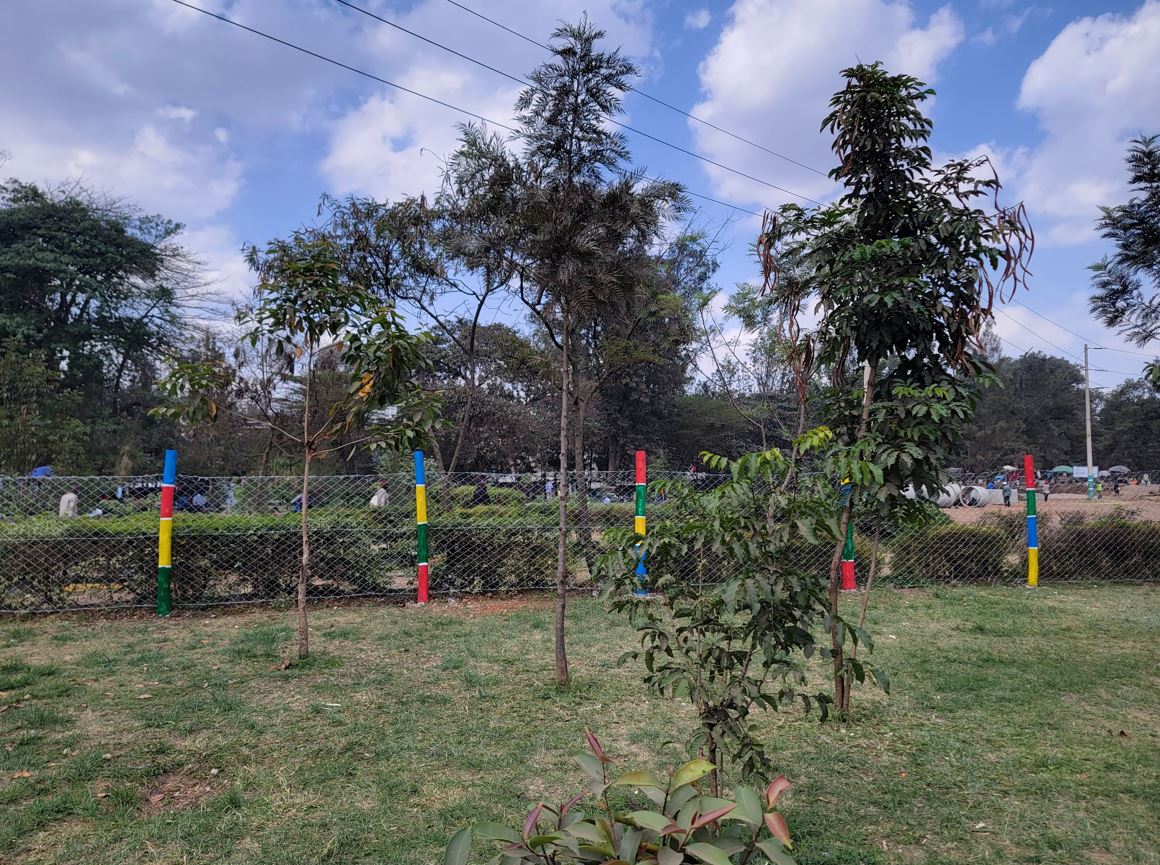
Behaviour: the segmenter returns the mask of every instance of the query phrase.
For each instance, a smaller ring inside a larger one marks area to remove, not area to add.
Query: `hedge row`
[[[157,523],[143,515],[113,518],[23,521],[20,535],[0,524],[0,609],[58,609],[92,605],[152,604],[154,597]],[[174,591],[177,604],[213,603],[244,599],[267,600],[291,597],[298,573],[300,541],[297,515],[184,514],[174,538]],[[556,533],[548,519],[513,525],[511,507],[491,506],[457,509],[458,521],[430,525],[430,554],[433,591],[484,592],[551,587],[555,581]],[[938,524],[901,531],[882,541],[877,579],[890,586],[939,583],[1019,583],[1026,577],[1024,521],[1016,515],[1001,514],[972,525]],[[313,573],[312,594],[319,596],[413,592],[415,535],[413,524],[388,510],[319,509],[312,524]],[[1046,582],[1151,579],[1160,571],[1160,525],[1118,514],[1093,520],[1077,514],[1045,521],[1040,529],[1041,579]],[[587,582],[606,546],[604,527],[595,520],[570,534],[567,546],[571,581]],[[790,564],[821,576],[828,572],[831,549],[799,542],[786,552]],[[688,574],[701,573],[709,583],[729,574],[726,559],[706,556],[689,560]],[[870,554],[868,537],[856,535],[859,580],[866,576]],[[609,525],[624,525],[628,505],[603,506]]]

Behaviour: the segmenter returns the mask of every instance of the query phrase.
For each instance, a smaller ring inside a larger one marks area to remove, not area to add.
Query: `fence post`
[[[646,513],[647,493],[646,451],[638,449],[635,453],[635,494],[634,531],[636,535],[645,536],[647,527]],[[637,558],[635,571],[638,586],[634,594],[643,596],[648,594],[645,584],[647,573],[641,544],[637,542],[635,549]]]
[[[417,535],[417,603],[424,604],[428,603],[429,583],[427,505],[425,481],[424,453],[417,449],[414,453],[415,491]]]
[[[842,554],[841,567],[841,591],[852,591],[856,589],[855,568],[855,546],[854,542],[855,532],[854,521],[852,515],[847,527],[847,532]]]
[[[1038,551],[1035,479],[1033,456],[1028,454],[1024,456],[1025,490],[1027,517],[1027,543],[1028,547],[1027,566],[1027,587],[1038,587],[1039,567]]]
[[[171,588],[172,542],[172,517],[176,478],[177,450],[166,449],[164,457],[160,504],[158,543],[158,562],[156,604],[157,615],[163,617],[168,616],[172,611]]]

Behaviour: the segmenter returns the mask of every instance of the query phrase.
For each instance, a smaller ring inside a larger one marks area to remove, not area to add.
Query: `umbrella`
[[[1054,474],[1073,474],[1073,467],[1066,465],[1058,465],[1050,471]]]
[[[1125,474],[1130,473],[1130,469],[1123,465],[1118,465],[1110,467],[1107,471],[1110,473],[1114,473]]]

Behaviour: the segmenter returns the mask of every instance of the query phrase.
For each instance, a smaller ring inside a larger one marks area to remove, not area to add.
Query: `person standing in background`
[[[382,481],[373,495],[370,501],[370,507],[375,508],[379,508],[387,506],[389,502],[389,494],[386,481]]]
[[[59,502],[58,515],[62,518],[72,518],[77,517],[79,496],[77,489],[72,489],[62,495]]]
[[[1042,483],[1041,486],[1044,502],[1048,501],[1051,491],[1051,482],[1049,478],[1045,478]]]
[[[1008,480],[1004,478],[1001,488],[1004,506],[1010,507],[1011,503],[1011,486]]]

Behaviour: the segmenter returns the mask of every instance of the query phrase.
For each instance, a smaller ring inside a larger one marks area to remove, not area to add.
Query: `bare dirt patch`
[[[146,817],[161,813],[181,811],[194,807],[214,792],[213,785],[184,772],[170,772],[153,779],[144,792],[145,800],[142,810]]]
[[[447,611],[469,618],[502,615],[524,610],[541,610],[552,609],[554,605],[554,596],[544,593],[538,594],[491,596],[467,599],[456,599],[451,602],[436,602],[431,605],[432,610]]]
[[[1160,495],[1156,494],[1156,486],[1122,488],[1119,498],[1111,494],[1110,485],[1106,484],[1103,499],[1089,501],[1083,494],[1053,492],[1048,501],[1044,502],[1042,496],[1037,497],[1037,511],[1041,518],[1054,514],[1073,513],[1083,513],[1093,517],[1112,515],[1119,508],[1133,512],[1141,520],[1160,522]],[[1013,500],[1010,508],[996,503],[983,507],[963,507],[947,508],[943,511],[957,523],[974,523],[990,515],[1006,513],[1020,514],[1025,513],[1026,502]]]

